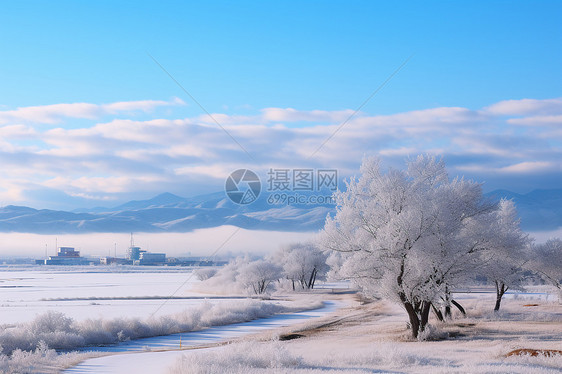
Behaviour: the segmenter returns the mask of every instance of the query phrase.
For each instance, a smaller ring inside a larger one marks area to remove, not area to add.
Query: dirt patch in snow
[[[520,349],[517,349],[510,352],[506,354],[506,357],[513,356],[522,356],[527,355],[532,357],[543,356],[547,357],[558,356],[562,355],[562,350],[542,349],[533,349],[524,348]]]

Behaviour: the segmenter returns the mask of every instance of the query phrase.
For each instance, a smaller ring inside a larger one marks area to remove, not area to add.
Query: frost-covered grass
[[[466,307],[467,311],[467,316],[463,317],[454,307],[453,310],[456,319],[464,318],[464,320],[472,322],[507,321],[550,322],[556,322],[562,324],[562,300],[558,298],[557,289],[552,286],[536,286],[528,288],[533,292],[523,292],[504,295],[500,310],[495,312],[493,310],[495,294],[491,292],[486,293],[478,292],[472,292],[455,295],[456,300]]]
[[[398,343],[380,343],[367,347],[341,347],[341,352],[331,351],[323,355],[321,359],[309,359],[306,350],[302,354],[296,353],[281,342],[273,341],[264,343],[246,342],[200,352],[187,352],[169,370],[169,374],[207,374],[223,372],[235,374],[274,373],[300,373],[304,374],[323,373],[362,373],[387,372],[432,373],[500,373],[542,374],[559,373],[562,366],[562,356],[548,357],[543,356],[537,357],[524,356],[516,357],[493,357],[483,360],[470,360],[471,352],[465,353],[465,357],[437,358],[426,354],[423,349],[414,349]],[[311,340],[309,350],[315,350],[315,342]]]
[[[243,342],[245,343],[232,344],[225,347],[201,352],[191,352],[182,356],[170,370],[170,374],[197,373],[243,373],[256,371],[261,372],[270,372],[285,369],[290,371],[302,366],[302,358],[292,354],[279,342],[274,342],[267,344],[252,342]]]
[[[83,353],[74,352],[59,354],[54,350],[48,348],[46,344],[40,343],[34,351],[29,351],[15,350],[9,355],[0,354],[0,372],[5,374],[28,373],[57,373],[62,369],[74,365],[82,360],[87,355]],[[91,357],[90,353],[87,357]]]
[[[279,303],[254,300],[242,300],[238,301],[217,303],[205,302],[176,314],[165,316],[144,319],[136,318],[128,318],[106,319],[101,318],[76,321],[59,312],[50,311],[38,316],[31,322],[18,324],[14,326],[4,326],[0,328],[1,353],[9,355],[18,350],[31,352],[45,346],[53,349],[66,350],[71,350],[89,346],[113,344],[128,340],[179,333],[203,329],[209,327],[243,322],[268,317],[275,314],[299,311],[321,307],[321,302],[303,302],[298,305],[287,306]]]

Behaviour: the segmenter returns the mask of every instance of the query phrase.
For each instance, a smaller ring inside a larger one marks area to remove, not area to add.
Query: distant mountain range
[[[0,208],[0,232],[22,232],[46,234],[59,233],[121,232],[187,232],[197,229],[231,225],[247,229],[283,231],[310,231],[322,228],[327,214],[334,210],[332,205],[269,205],[266,196],[262,196],[252,204],[246,205],[234,204],[223,191],[189,198],[185,198],[168,193],[163,193],[149,200],[131,201],[113,208],[78,209],[71,212],[42,209],[41,210],[20,206],[7,206]]]
[[[167,192],[148,200],[132,201],[113,208],[80,209],[70,212],[43,209],[39,210],[22,206],[7,206],[0,208],[0,232],[22,232],[43,234],[64,233],[116,232],[188,232],[196,229],[230,225],[247,229],[285,231],[313,231],[322,228],[327,214],[334,212],[334,207],[329,205],[269,205],[266,194],[250,205],[240,205],[233,203],[222,191],[190,198],[184,198]],[[502,198],[514,199],[520,215],[523,229],[529,231],[541,231],[552,230],[562,227],[562,189],[555,190],[536,190],[526,194],[519,194],[504,190],[498,190],[485,194],[496,201]]]

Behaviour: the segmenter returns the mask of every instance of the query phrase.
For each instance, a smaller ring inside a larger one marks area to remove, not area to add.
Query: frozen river
[[[68,374],[87,373],[106,374],[129,373],[166,373],[168,369],[181,355],[189,352],[179,350],[181,337],[181,348],[203,346],[228,340],[263,331],[300,323],[332,313],[338,308],[345,304],[341,302],[326,301],[324,307],[309,311],[278,315],[273,317],[242,323],[215,327],[199,331],[137,340],[120,344],[116,346],[98,348],[94,350],[99,351],[121,353],[87,360],[77,366],[62,372]],[[147,350],[161,350],[168,349],[174,351],[156,352],[147,352]]]

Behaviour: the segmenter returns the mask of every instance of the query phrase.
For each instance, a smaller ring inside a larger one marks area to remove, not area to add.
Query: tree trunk
[[[417,339],[418,334],[420,326],[420,322],[417,314],[412,304],[408,302],[404,302],[404,306],[408,314],[411,329],[412,333],[412,338]]]
[[[451,299],[451,303],[458,308],[460,312],[464,315],[466,315],[466,311],[465,310],[462,306],[462,305],[457,302],[453,299]]]
[[[501,296],[499,296],[499,293],[496,298],[496,304],[495,302],[494,312],[495,312],[499,311],[501,303]]]
[[[314,275],[311,280],[310,288],[313,289],[315,284],[315,282],[317,275],[317,271],[318,273],[317,269],[314,269]]]
[[[312,269],[314,270],[312,271],[307,286],[308,289],[312,289],[313,287],[315,277],[316,273],[316,269]]]
[[[441,311],[438,309],[432,304],[431,305],[432,309],[434,313],[438,319],[439,321],[444,322],[444,317]]]
[[[420,327],[420,332],[424,331],[428,323],[430,308],[431,307],[431,303],[427,301],[423,301],[425,302],[422,302],[421,310]]]
[[[500,282],[496,281],[496,301],[494,309],[495,312],[499,311],[501,303],[502,298],[505,293],[508,289],[502,281],[500,286]]]
[[[451,307],[450,298],[451,300],[449,289],[447,286],[445,289],[445,307],[444,318],[450,318],[452,315],[451,311]]]

